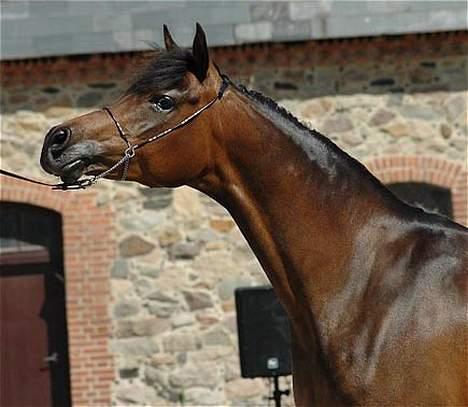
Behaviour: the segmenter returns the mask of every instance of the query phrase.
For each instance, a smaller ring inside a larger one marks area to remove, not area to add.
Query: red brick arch
[[[370,171],[385,184],[400,182],[424,182],[450,189],[452,194],[454,218],[457,222],[466,225],[468,224],[468,190],[467,181],[468,177],[467,168],[462,163],[431,156],[394,155],[377,157],[365,161],[365,164]]]
[[[108,310],[110,299],[110,270],[115,253],[115,243],[112,238],[113,232],[113,215],[111,209],[96,206],[96,193],[85,191],[72,192],[52,191],[46,187],[31,185],[13,179],[1,178],[0,200],[5,201],[29,204],[53,210],[61,214],[63,223],[63,243],[66,284],[66,300],[69,343],[71,394],[72,404],[78,406],[111,405],[111,385],[114,378],[114,365],[112,356],[109,350],[109,339],[111,331],[111,323]]]

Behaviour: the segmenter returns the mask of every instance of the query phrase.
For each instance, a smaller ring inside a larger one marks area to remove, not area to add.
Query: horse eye
[[[151,99],[150,98],[150,103],[159,110],[162,111],[168,111],[172,110],[175,105],[175,101],[171,97],[166,95],[161,95],[163,96],[158,96]]]

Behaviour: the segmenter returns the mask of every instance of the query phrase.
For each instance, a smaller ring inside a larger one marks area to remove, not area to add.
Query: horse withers
[[[178,47],[165,27],[164,32],[166,50],[156,49],[154,58],[118,101],[110,106],[70,120],[51,129],[45,138],[41,160],[44,169],[71,184],[79,182],[81,175],[90,175],[92,183],[101,177],[132,180],[151,187],[188,185],[209,195],[229,210],[261,263],[289,316],[292,334],[292,355],[295,400],[298,406],[351,404],[404,406],[417,405],[468,405],[467,384],[467,300],[468,237],[467,229],[445,218],[411,207],[400,201],[361,165],[321,134],[304,126],[268,97],[235,85],[210,61],[204,30],[198,25],[191,50]]]

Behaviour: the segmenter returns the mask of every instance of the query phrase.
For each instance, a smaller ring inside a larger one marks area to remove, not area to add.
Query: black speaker
[[[260,287],[237,288],[235,292],[241,373],[244,378],[282,376],[291,374],[290,361],[290,335],[288,318],[282,306],[279,302],[271,286],[259,286]]]

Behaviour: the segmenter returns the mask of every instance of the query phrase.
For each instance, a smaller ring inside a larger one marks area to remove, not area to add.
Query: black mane
[[[242,85],[236,85],[237,88],[244,94],[254,99],[278,113],[284,118],[305,130],[318,134],[318,132],[310,128],[305,125],[295,116],[285,108],[279,105],[276,101],[265,95],[255,90],[249,89]]]
[[[149,95],[163,91],[178,88],[181,84],[187,72],[193,68],[195,62],[192,53],[189,49],[181,48],[175,48],[170,50],[166,50],[153,45],[154,50],[153,57],[150,61],[136,76],[133,82],[126,91],[126,94],[133,94],[141,96]]]

